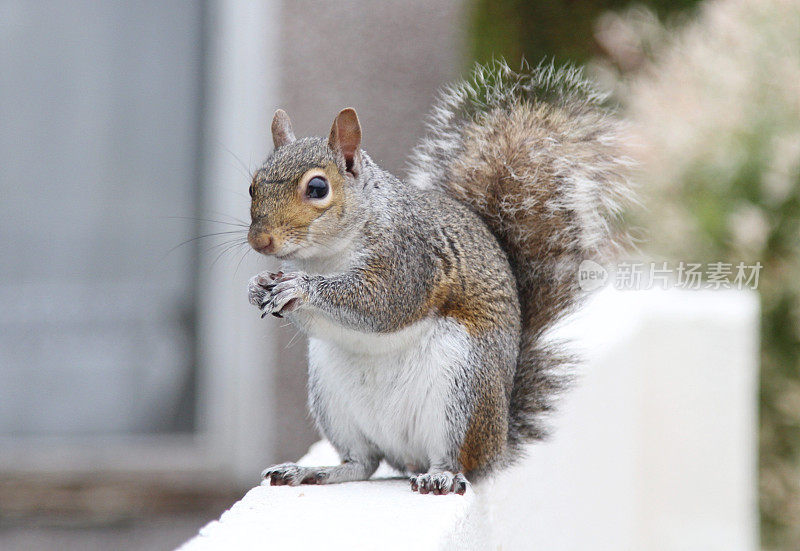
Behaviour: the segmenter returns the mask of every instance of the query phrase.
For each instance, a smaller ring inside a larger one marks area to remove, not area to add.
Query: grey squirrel
[[[412,489],[421,493],[464,493],[470,480],[515,461],[526,443],[544,437],[543,414],[550,410],[571,358],[548,337],[548,329],[579,303],[578,266],[584,258],[601,258],[618,242],[615,223],[629,192],[620,121],[603,106],[603,97],[574,69],[543,65],[515,73],[503,62],[477,67],[471,77],[441,91],[428,122],[428,134],[413,152],[409,180],[402,181],[378,167],[360,147],[362,134],[356,111],[348,108],[337,114],[328,137],[295,138],[288,115],[278,109],[271,126],[275,149],[252,179],[249,243],[256,251],[282,260],[281,272],[254,275],[249,284],[249,300],[266,314],[285,316],[309,336],[309,406],[319,428],[341,455],[340,466],[304,467],[289,463],[269,467],[261,474],[274,485],[325,484],[369,479],[382,459],[409,476]]]

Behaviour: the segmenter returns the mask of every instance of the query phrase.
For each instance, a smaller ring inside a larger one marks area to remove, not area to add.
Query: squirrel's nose
[[[272,254],[275,250],[275,241],[271,235],[267,233],[262,233],[256,236],[251,236],[249,239],[251,246],[258,252],[264,254]]]

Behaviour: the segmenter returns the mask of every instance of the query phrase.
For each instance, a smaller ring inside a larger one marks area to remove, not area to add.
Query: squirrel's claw
[[[305,467],[292,463],[285,463],[273,466],[262,471],[261,476],[265,483],[268,479],[271,486],[289,485],[294,486],[301,484],[312,485],[325,484],[330,475],[330,468],[322,467]]]
[[[286,463],[277,465],[264,470],[261,474],[262,479],[270,481],[270,485],[276,486],[279,485],[289,485],[294,486],[302,483],[308,469],[304,468],[292,463]]]
[[[269,272],[263,272],[254,276],[249,280],[248,289],[249,302],[260,309],[262,309],[266,303],[269,292],[274,286],[277,278],[277,274],[273,274]]]
[[[280,318],[284,314],[293,310],[306,300],[307,294],[306,288],[307,280],[305,274],[299,272],[287,273],[279,272],[275,273],[263,272],[251,278],[249,285],[249,299],[251,303],[259,308],[262,312],[261,319],[270,314]]]
[[[411,486],[412,490],[422,494],[432,493],[436,495],[445,495],[452,492],[461,495],[465,494],[469,483],[462,473],[452,473],[448,471],[444,471],[436,473],[426,473],[410,477]]]

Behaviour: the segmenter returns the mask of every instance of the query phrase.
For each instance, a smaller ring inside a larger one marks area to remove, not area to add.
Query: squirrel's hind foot
[[[412,490],[424,494],[432,493],[436,495],[445,495],[452,492],[460,495],[464,495],[469,484],[463,473],[452,473],[448,471],[421,474],[410,477],[411,486]]]
[[[269,480],[271,486],[277,486],[286,485],[295,486],[301,484],[318,484],[323,483],[327,476],[321,468],[302,467],[293,463],[285,463],[283,464],[275,465],[264,470],[261,475],[264,480]]]
[[[347,461],[339,465],[322,467],[308,467],[300,466],[294,463],[284,463],[267,468],[261,474],[264,481],[269,480],[271,486],[287,485],[294,486],[304,484],[317,485],[366,480],[373,474],[377,467],[378,460],[371,460],[366,462]]]

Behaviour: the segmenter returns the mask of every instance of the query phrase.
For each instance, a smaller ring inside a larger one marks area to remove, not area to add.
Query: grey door
[[[175,432],[193,429],[194,377],[193,297],[196,249],[191,243],[168,253],[172,247],[194,235],[197,188],[202,79],[202,4],[198,2],[119,2],[0,0],[0,436]]]

